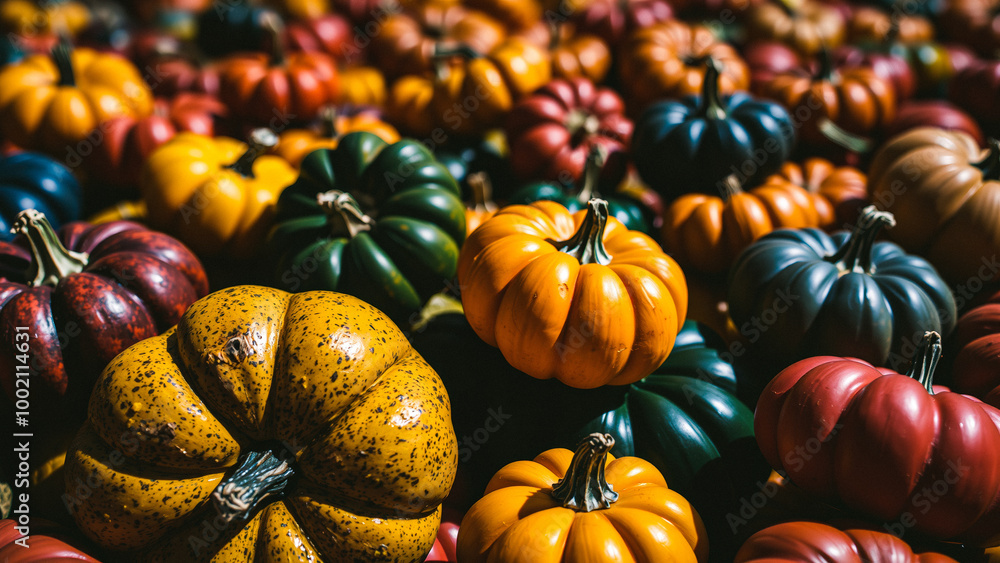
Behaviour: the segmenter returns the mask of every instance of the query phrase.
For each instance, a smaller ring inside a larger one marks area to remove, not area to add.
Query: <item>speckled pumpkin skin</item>
[[[106,548],[130,552],[143,561],[421,561],[433,544],[440,521],[440,504],[452,487],[458,458],[449,397],[437,374],[409,344],[397,327],[375,308],[349,295],[320,291],[293,294],[259,286],[238,286],[211,294],[193,304],[174,329],[130,347],[111,362],[97,382],[89,404],[89,420],[69,450],[66,467],[67,492],[75,503],[73,514],[81,530]],[[243,453],[276,442],[294,457],[296,476],[283,497],[267,504],[247,521],[237,520],[217,531],[210,494]],[[89,480],[99,483],[80,494],[79,485]]]

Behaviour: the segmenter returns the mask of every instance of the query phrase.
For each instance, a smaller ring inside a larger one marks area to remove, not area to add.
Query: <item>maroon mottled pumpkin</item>
[[[33,369],[31,393],[33,416],[43,411],[71,416],[82,413],[95,378],[110,360],[137,341],[159,334],[177,323],[188,306],[207,293],[208,285],[204,269],[194,254],[175,239],[132,222],[118,221],[96,226],[81,222],[66,224],[56,234],[42,213],[30,208],[20,213],[13,228],[22,235],[10,243],[0,243],[0,383],[8,396],[12,398],[21,354],[30,359]]]

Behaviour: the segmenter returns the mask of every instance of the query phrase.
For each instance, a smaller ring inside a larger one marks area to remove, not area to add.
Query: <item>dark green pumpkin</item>
[[[465,237],[464,207],[458,195],[458,186],[445,167],[419,142],[408,138],[390,145],[372,133],[357,132],[346,135],[335,149],[322,149],[305,156],[298,181],[284,190],[277,203],[277,221],[268,238],[268,252],[276,261],[276,286],[290,291],[329,290],[352,294],[381,309],[400,324],[406,327],[425,302],[454,278],[459,249]]]
[[[508,200],[508,204],[528,204],[538,201],[555,201],[566,207],[569,211],[574,213],[586,208],[591,198],[600,198],[607,201],[609,214],[619,220],[630,230],[637,230],[651,235],[650,222],[647,218],[648,212],[639,201],[626,195],[614,195],[608,196],[598,193],[597,184],[607,156],[603,145],[595,145],[589,154],[583,178],[583,185],[578,191],[565,189],[562,185],[549,182],[535,182],[523,186],[513,193]]]
[[[444,164],[461,187],[463,200],[468,201],[473,200],[473,192],[468,180],[470,176],[479,173],[485,173],[494,189],[494,196],[499,200],[506,200],[515,184],[510,164],[501,147],[493,140],[483,138],[461,143],[453,143],[435,149],[434,154],[439,161]]]
[[[724,178],[738,172],[746,185],[754,185],[766,177],[777,172],[791,154],[795,139],[795,130],[790,115],[780,104],[756,99],[743,91],[720,97],[718,93],[718,69],[716,61],[710,59],[701,96],[657,102],[646,109],[636,123],[632,144],[632,153],[637,172],[644,182],[670,201],[686,193],[720,194]]]
[[[762,237],[740,255],[730,270],[728,296],[729,312],[735,324],[748,339],[753,355],[778,369],[804,358],[821,355],[853,357],[900,371],[906,368],[917,344],[926,330],[948,335],[955,326],[956,305],[949,288],[930,264],[922,258],[908,254],[891,242],[873,242],[882,227],[894,224],[892,214],[870,207],[864,209],[854,230],[829,235],[817,229],[781,229]]]
[[[411,343],[439,374],[453,400],[453,422],[459,442],[459,480],[449,500],[462,511],[475,501],[493,474],[505,464],[554,447],[571,448],[581,437],[593,432],[608,432],[616,438],[613,455],[636,455],[651,461],[664,475],[671,488],[688,497],[713,529],[729,534],[724,515],[745,496],[755,493],[757,484],[766,482],[769,472],[753,437],[753,412],[730,391],[744,384],[727,361],[723,341],[704,325],[687,320],[668,359],[654,374],[632,385],[585,390],[569,388],[556,380],[537,380],[511,367],[497,350],[479,340],[461,313],[444,313],[411,333]]]

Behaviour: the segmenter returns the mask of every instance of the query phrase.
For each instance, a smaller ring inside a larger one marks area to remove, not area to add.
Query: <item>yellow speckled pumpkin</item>
[[[193,304],[175,328],[128,348],[109,364],[94,387],[87,420],[66,456],[67,501],[81,530],[100,545],[143,561],[421,561],[433,544],[440,519],[440,504],[453,484],[458,456],[448,394],[436,373],[410,345],[399,329],[378,310],[352,296],[321,291],[292,294],[260,286],[237,286],[211,294]]]

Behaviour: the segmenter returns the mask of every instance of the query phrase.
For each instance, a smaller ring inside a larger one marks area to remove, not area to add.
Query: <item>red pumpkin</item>
[[[571,19],[579,34],[595,35],[611,46],[616,46],[628,35],[634,31],[662,22],[673,19],[673,7],[663,0],[593,0],[571,15]]]
[[[103,135],[103,142],[97,144],[93,154],[86,159],[88,170],[93,177],[114,186],[137,186],[142,165],[154,149],[173,138],[177,132],[188,131],[214,137],[216,121],[227,114],[227,107],[213,97],[204,94],[180,93],[169,102],[163,99],[156,99],[153,114],[145,118],[119,117],[102,124],[99,129]]]
[[[955,559],[939,553],[925,552],[919,555],[903,540],[887,532],[868,529],[840,529],[823,523],[795,521],[778,524],[757,532],[747,540],[735,557],[734,563],[764,563],[782,561],[834,561],[840,563],[893,562],[936,563],[958,563]]]
[[[58,529],[55,525],[42,522],[32,517],[30,524],[30,536],[25,536],[17,530],[17,523],[12,519],[0,520],[0,561],[7,563],[56,563],[61,562],[94,563],[100,563],[79,549],[66,543],[57,537],[48,534],[52,533],[49,529]],[[22,543],[16,543],[21,537],[27,537]]]
[[[759,91],[762,86],[770,82],[776,76],[783,73],[791,72],[803,66],[803,61],[801,57],[796,51],[784,44],[776,41],[755,41],[744,48],[743,55],[750,72],[751,91]]]
[[[289,24],[285,33],[285,40],[290,50],[309,52],[322,52],[336,58],[343,58],[345,54],[357,49],[353,44],[354,34],[350,24],[345,18],[336,14],[327,14],[304,22],[293,22]]]
[[[577,182],[582,176],[592,146],[601,145],[607,149],[608,161],[604,169],[604,177],[616,185],[625,171],[626,154],[633,127],[632,122],[623,115],[624,103],[613,90],[596,86],[584,78],[572,80],[554,80],[529,97],[516,104],[506,120],[505,129],[510,150],[511,165],[515,174],[523,179],[551,180],[568,184]]]
[[[31,209],[20,212],[13,228],[24,235],[13,243],[0,243],[0,357],[0,383],[8,396],[14,397],[18,348],[25,340],[14,327],[32,326],[27,348],[35,368],[31,390],[33,408],[71,417],[85,408],[93,380],[113,357],[137,341],[157,335],[176,324],[189,305],[207,293],[208,285],[203,267],[191,251],[173,238],[131,222],[121,221],[95,226],[80,222],[67,224],[56,234],[42,214]]]
[[[906,377],[856,359],[823,356],[805,359],[789,366],[771,380],[760,397],[755,414],[755,434],[762,453],[775,469],[786,471],[793,482],[806,491],[825,499],[838,498],[851,508],[865,512],[898,527],[942,539],[958,539],[978,545],[1000,544],[1000,410],[967,396],[932,387],[933,371],[941,355],[940,336],[929,332],[917,346],[912,368]]]
[[[447,508],[443,510],[442,518],[433,547],[425,559],[425,563],[450,563],[457,562],[457,539],[460,527],[461,515],[455,514]]]
[[[269,20],[274,44],[271,54],[253,53],[232,56],[220,62],[220,99],[233,110],[234,114],[274,128],[285,125],[290,121],[308,121],[318,116],[321,108],[336,101],[339,85],[337,66],[333,59],[324,53],[312,52],[301,52],[285,53],[277,38],[280,26],[276,18]]]
[[[1000,385],[1000,293],[996,293],[985,303],[970,310],[960,317],[956,326],[955,340],[958,351],[953,368],[954,388],[984,399],[990,394],[998,395],[997,389]]]
[[[910,130],[922,127],[933,127],[953,131],[962,131],[973,137],[980,146],[985,145],[985,138],[975,119],[951,103],[941,100],[911,100],[901,104],[895,119],[886,129],[882,137],[888,139]]]
[[[951,101],[977,119],[990,126],[1000,125],[1000,105],[996,101],[1000,95],[1000,60],[979,60],[956,73],[950,85],[948,96]]]

